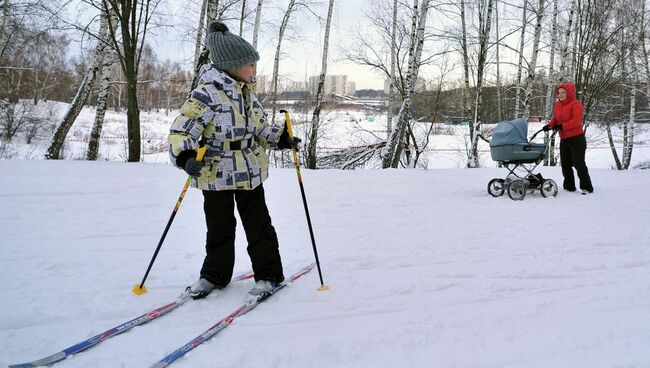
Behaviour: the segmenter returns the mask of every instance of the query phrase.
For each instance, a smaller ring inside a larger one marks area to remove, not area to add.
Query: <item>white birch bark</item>
[[[390,73],[389,96],[387,118],[387,141],[390,136],[392,129],[392,121],[394,114],[396,98],[396,87],[397,79],[396,81],[397,45],[396,41],[397,27],[397,13],[398,1],[394,0],[393,5],[393,9],[391,33],[391,42]]]
[[[198,67],[199,61],[200,56],[203,45],[203,37],[205,26],[206,13],[207,5],[208,0],[203,0],[200,14],[199,21],[195,43],[194,61],[194,65],[195,69]]]
[[[240,21],[239,36],[241,37],[243,33],[243,29],[245,16],[246,4],[246,0],[242,0],[242,4],[241,11]]]
[[[277,106],[277,86],[278,82],[279,66],[281,47],[284,36],[291,14],[294,10],[296,0],[290,0],[290,1],[283,17],[280,27],[278,35],[278,42],[275,53],[273,70],[272,79],[271,99],[272,103],[272,117],[271,122],[275,121],[275,118]]]
[[[462,33],[461,36],[461,46],[463,61],[464,79],[464,83],[465,87],[463,93],[463,111],[467,120],[471,115],[471,109],[469,106],[469,95],[470,91],[469,72],[469,61],[467,39],[466,16],[466,11],[465,0],[460,0],[460,12]]]
[[[423,0],[418,20],[418,0],[414,0],[412,22],[411,43],[409,49],[409,64],[407,72],[405,97],[396,120],[396,127],[392,130],[391,136],[386,145],[385,152],[382,159],[382,168],[397,168],[403,148],[403,142],[407,126],[410,120],[410,112],[411,96],[415,86],[418,75],[420,62],[424,40],[424,35],[429,7],[429,0]]]
[[[546,121],[550,120],[554,99],[554,93],[555,71],[554,67],[555,61],[555,54],[557,47],[557,40],[558,42],[557,31],[558,5],[558,0],[553,0],[553,17],[551,33],[551,40],[549,62],[549,69],[547,81],[546,99],[542,119]],[[549,157],[544,160],[544,165],[555,165],[555,158],[554,139],[551,140],[549,151]],[[545,132],[545,143],[549,144],[548,141],[549,137],[549,133]]]
[[[497,3],[494,10],[495,16],[495,24],[496,38],[497,42],[495,46],[496,50],[496,82],[497,104],[497,115],[498,121],[503,121],[503,110],[502,97],[501,93],[502,91],[502,87],[500,71],[501,67],[500,56],[500,48],[499,25],[499,18],[498,3]]]
[[[631,86],[630,108],[629,113],[629,120],[624,126],[624,140],[623,155],[622,170],[628,170],[630,165],[634,142],[634,138],[636,118],[636,107],[637,101],[636,94],[637,96],[636,85],[636,79],[634,76]],[[633,71],[632,74],[636,74]]]
[[[206,11],[207,19],[207,25],[209,26],[210,23],[216,20],[218,20],[218,7],[219,1],[217,0],[207,0],[207,7]]]
[[[9,16],[9,0],[3,0],[2,11],[0,21],[0,50],[5,50],[5,45],[7,41],[7,36],[6,27]]]
[[[253,31],[253,35],[252,46],[256,49],[257,49],[258,37],[259,30],[261,17],[262,6],[263,0],[258,0],[256,11],[255,22]]]
[[[569,51],[569,47],[572,23],[576,5],[576,0],[572,0],[569,15],[568,24],[565,32],[564,43],[561,55],[561,61],[559,73],[556,75],[556,79],[554,84],[557,85],[566,80],[567,76],[566,70],[566,66],[568,62]]]
[[[70,104],[69,108],[54,135],[52,142],[45,155],[45,159],[59,159],[60,151],[64,143],[66,136],[86,102],[94,85],[98,73],[101,73],[101,58],[105,49],[109,47],[108,43],[100,41],[108,39],[109,35],[108,17],[103,11],[100,19],[99,40],[91,64],[84,77],[74,98]]]
[[[477,148],[478,144],[479,135],[481,128],[480,114],[482,110],[482,90],[486,64],[492,17],[493,5],[493,0],[487,0],[487,3],[481,1],[479,4],[479,36],[480,48],[478,57],[476,83],[475,104],[473,123],[473,133],[470,152],[470,156],[468,160],[468,168],[478,168],[480,165]],[[485,11],[482,6],[486,7]]]
[[[311,169],[316,169],[317,159],[316,153],[316,148],[318,140],[318,135],[320,119],[321,106],[324,94],[324,89],[325,79],[327,72],[329,41],[330,29],[334,3],[334,0],[329,0],[329,4],[327,18],[325,28],[324,41],[322,54],[321,71],[319,77],[316,98],[316,104],[313,111],[311,126],[311,132],[308,144],[307,157],[307,166]]]
[[[545,0],[539,0],[536,12],[536,24],[534,34],[533,47],[531,59],[529,63],[528,73],[525,85],[524,111],[523,115],[524,119],[528,119],[530,114],[530,101],[532,97],[532,89],[534,80],[536,76],[536,69],[538,56],[543,16],[544,12]]]
[[[97,100],[96,115],[90,137],[86,158],[88,160],[97,160],[101,134],[102,132],[105,114],[108,103],[108,95],[110,87],[110,81],[113,67],[115,63],[115,56],[112,49],[106,47],[106,51],[102,57],[102,66],[100,76],[100,88]]]
[[[524,0],[523,8],[522,25],[520,38],[519,53],[517,73],[516,83],[515,106],[515,112],[514,119],[521,117],[521,100],[520,102],[522,87],[521,82],[523,71],[524,48],[525,42],[525,36],[527,25],[527,18],[528,0]]]

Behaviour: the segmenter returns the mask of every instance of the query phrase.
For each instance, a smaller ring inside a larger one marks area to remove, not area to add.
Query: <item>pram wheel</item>
[[[542,196],[545,198],[551,197],[555,197],[557,195],[558,191],[558,187],[555,181],[551,179],[545,179],[540,187],[540,191]]]
[[[508,193],[509,197],[513,200],[523,200],[526,194],[527,189],[527,185],[525,181],[523,180],[515,180],[509,185],[508,189]]]
[[[505,188],[504,184],[505,180],[498,178],[496,178],[491,180],[488,184],[488,192],[491,196],[496,197],[502,196],[504,194]]]

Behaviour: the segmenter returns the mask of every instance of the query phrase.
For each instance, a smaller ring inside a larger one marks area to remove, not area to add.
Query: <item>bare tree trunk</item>
[[[390,73],[389,96],[387,118],[387,139],[389,138],[392,130],[392,121],[395,109],[396,95],[396,87],[397,79],[396,81],[397,45],[396,41],[397,33],[397,13],[398,1],[394,0],[393,4],[393,8],[391,36],[391,48]]]
[[[566,80],[567,76],[566,69],[567,61],[568,63],[570,37],[573,18],[576,6],[576,0],[572,0],[569,15],[568,24],[566,29],[564,42],[563,49],[561,55],[561,59],[560,70],[558,74],[554,84],[556,85]]]
[[[646,99],[648,108],[650,108],[650,61],[647,48],[646,41],[646,26],[645,19],[646,5],[646,1],[641,1],[642,7],[640,13],[641,20],[639,26],[640,30],[639,35],[639,43],[641,47],[642,57],[642,63],[644,68],[646,81],[645,80],[646,92],[646,96],[649,96]]]
[[[610,147],[617,169],[618,170],[622,170],[622,166],[616,150],[611,129],[611,124],[606,124],[606,129],[608,137],[608,139]]]
[[[100,20],[99,39],[91,64],[84,77],[74,98],[70,104],[69,108],[57,129],[50,145],[45,155],[45,159],[60,159],[60,152],[69,131],[85,104],[91,92],[96,79],[97,74],[101,73],[102,57],[105,49],[108,48],[108,44],[101,41],[108,37],[109,23],[106,13],[102,12]]]
[[[463,92],[463,111],[467,120],[471,115],[471,109],[469,103],[470,84],[469,79],[469,60],[468,53],[467,36],[466,19],[465,10],[466,12],[465,0],[460,0],[460,12],[462,32],[461,40],[461,44],[463,60],[464,78],[464,82],[465,88]],[[474,127],[470,126],[470,136],[472,133],[472,128]]]
[[[309,140],[307,154],[307,166],[311,169],[316,169],[317,159],[317,154],[316,150],[318,138],[320,112],[324,93],[325,78],[327,73],[327,58],[328,54],[331,19],[333,11],[334,0],[329,1],[328,13],[325,28],[324,42],[322,58],[321,71],[317,88],[316,103],[315,107],[313,111],[311,127],[311,134]]]
[[[89,160],[97,160],[101,134],[102,132],[105,114],[108,103],[108,94],[110,86],[110,80],[113,66],[115,62],[114,54],[112,49],[107,48],[108,52],[105,52],[102,58],[102,70],[100,76],[100,88],[97,100],[96,114],[92,131],[90,137],[86,159]]]
[[[558,0],[553,0],[553,19],[552,23],[550,52],[549,65],[549,71],[547,81],[546,100],[542,117],[543,121],[548,121],[552,112],[554,97],[554,91],[555,71],[554,67],[555,61],[555,54],[557,46],[557,28],[558,6]],[[544,159],[544,165],[555,165],[555,160],[554,139],[550,143],[549,156]],[[548,143],[549,137],[549,133],[545,132],[545,143]]]
[[[141,160],[141,149],[140,114],[137,91],[137,85],[140,62],[149,24],[154,10],[158,2],[157,0],[146,0],[139,1],[127,0],[102,0],[103,10],[107,13],[111,10],[116,12],[118,21],[116,25],[109,21],[109,29],[113,47],[116,51],[127,85],[127,124],[128,146],[128,162],[137,162]],[[119,25],[120,40],[118,40],[117,31]]]
[[[260,23],[262,6],[263,0],[258,0],[256,11],[255,21],[253,33],[253,41],[252,46],[257,49],[258,36]]]
[[[3,2],[1,18],[0,19],[0,57],[3,56],[7,40],[7,33],[6,28],[9,17],[9,0],[4,0]]]
[[[277,106],[277,87],[278,81],[279,65],[281,46],[284,36],[291,14],[294,10],[296,0],[290,0],[289,4],[285,13],[279,30],[278,41],[275,54],[272,81],[271,99],[272,103],[272,117],[271,121],[275,121],[275,117]]]
[[[494,10],[495,14],[495,24],[496,38],[497,42],[495,46],[496,48],[496,82],[497,104],[497,117],[499,122],[503,120],[503,115],[502,94],[502,86],[500,72],[500,48],[499,25],[499,20],[498,3],[497,3]]]
[[[479,4],[479,35],[480,47],[477,66],[476,91],[474,118],[472,123],[474,128],[474,135],[470,137],[472,140],[469,161],[468,159],[468,168],[476,168],[480,167],[477,145],[478,145],[479,134],[481,127],[480,114],[482,111],[482,87],[484,76],[484,71],[486,64],[488,47],[492,17],[493,5],[493,0],[488,0],[486,5],[482,0]],[[485,5],[487,9],[482,9]]]
[[[527,25],[527,18],[528,0],[524,0],[523,8],[522,25],[520,38],[519,53],[518,63],[516,84],[515,105],[515,114],[514,118],[518,118],[521,117],[521,113],[520,106],[521,102],[520,99],[522,87],[521,83],[523,68],[525,37]]]
[[[239,36],[241,37],[243,33],[243,29],[245,16],[246,4],[246,0],[242,0],[241,15],[240,19],[240,23]]]
[[[203,43],[203,33],[205,26],[206,13],[208,0],[203,0],[200,14],[199,18],[199,22],[195,44],[194,64],[195,69],[198,65]]]
[[[385,153],[382,159],[382,167],[387,168],[391,167],[397,169],[403,148],[403,142],[405,133],[410,120],[410,112],[411,96],[415,86],[418,75],[421,56],[424,40],[424,35],[429,7],[429,0],[423,0],[418,20],[418,0],[414,0],[412,22],[411,42],[409,49],[409,64],[407,72],[405,95],[397,120],[397,126],[392,132],[391,136],[387,143]]]
[[[539,0],[536,12],[536,22],[532,54],[528,70],[528,75],[526,81],[525,88],[524,111],[523,117],[528,120],[530,113],[530,101],[532,97],[532,89],[534,80],[536,76],[536,68],[538,55],[542,24],[545,2],[545,0]]]
[[[632,89],[631,94],[630,103],[629,122],[624,123],[624,138],[623,155],[622,170],[628,170],[630,165],[631,159],[634,143],[634,137],[636,117],[636,78],[633,78],[631,89]]]

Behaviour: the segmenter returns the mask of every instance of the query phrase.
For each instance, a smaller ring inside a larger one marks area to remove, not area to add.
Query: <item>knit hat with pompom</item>
[[[258,53],[252,45],[241,37],[230,32],[227,26],[223,23],[216,21],[210,24],[207,37],[207,47],[210,52],[210,58],[215,66],[221,70],[226,70],[250,63],[257,62],[260,58]]]

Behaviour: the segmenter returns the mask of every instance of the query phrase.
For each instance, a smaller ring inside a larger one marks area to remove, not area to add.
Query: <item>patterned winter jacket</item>
[[[182,169],[188,158],[195,157],[200,139],[204,140],[207,148],[204,159],[205,165],[199,177],[192,180],[192,186],[204,190],[251,190],[260,185],[268,176],[268,158],[264,148],[276,148],[285,125],[271,125],[267,123],[265,112],[254,93],[252,84],[238,81],[211,65],[204,65],[199,71],[196,87],[181,108],[181,113],[172,124],[168,138],[171,163]]]

